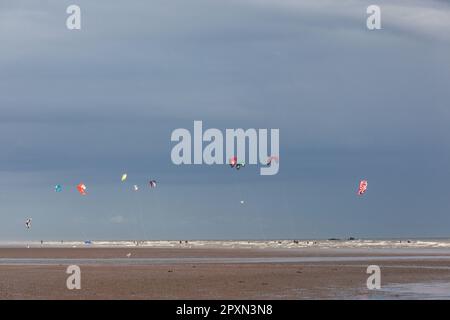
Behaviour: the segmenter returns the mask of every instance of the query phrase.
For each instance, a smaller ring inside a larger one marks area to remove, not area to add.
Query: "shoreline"
[[[32,248],[39,248],[43,247],[50,248],[84,248],[88,247],[107,248],[202,248],[217,249],[222,248],[245,249],[303,249],[307,248],[332,249],[350,249],[354,248],[369,249],[442,249],[450,249],[450,238],[410,239],[352,239],[304,240],[216,240],[111,240],[61,241],[38,241],[34,240],[26,241],[0,241],[0,248],[3,247],[21,248],[25,247]]]

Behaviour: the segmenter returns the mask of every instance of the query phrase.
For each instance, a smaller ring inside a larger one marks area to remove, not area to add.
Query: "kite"
[[[88,194],[86,192],[87,187],[82,183],[81,183],[77,185],[77,189],[80,194],[84,196],[84,195]]]
[[[61,192],[62,190],[62,186],[58,184],[58,185],[55,186],[55,192]]]
[[[31,228],[31,224],[32,218],[28,218],[25,223],[27,229],[30,229]]]
[[[134,191],[138,191],[139,189],[140,188],[136,185],[133,186],[134,190]]]
[[[278,164],[279,160],[278,156],[272,156],[270,157],[269,157],[267,161],[267,165],[270,166],[272,161],[276,161]]]
[[[367,180],[361,180],[359,186],[358,195],[362,195],[366,192],[368,184]]]
[[[244,164],[246,163],[239,163],[237,164],[236,165],[236,169],[238,170],[246,165]]]
[[[234,157],[230,158],[229,163],[230,167],[233,168],[237,165],[237,158],[236,156],[232,156]]]
[[[127,178],[127,174],[125,173],[124,173],[121,178],[121,181],[124,182]]]
[[[238,157],[234,156],[233,157],[229,159],[229,164],[231,168],[236,168],[238,170],[246,165],[244,164],[246,163],[239,163],[237,162],[237,158]]]
[[[157,185],[157,184],[156,180],[150,180],[149,184],[151,188],[155,188]]]

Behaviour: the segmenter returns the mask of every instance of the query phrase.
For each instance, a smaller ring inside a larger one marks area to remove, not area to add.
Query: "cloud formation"
[[[372,32],[365,27],[367,1],[250,1],[135,1],[131,7],[126,1],[77,1],[82,9],[82,31],[68,31],[65,26],[67,1],[8,1],[0,2],[0,234],[6,239],[30,237],[37,238],[276,238],[348,236],[429,236],[446,234],[450,221],[447,212],[449,205],[445,185],[450,173],[447,168],[450,157],[449,126],[450,40],[450,7],[446,1],[381,1],[383,30]],[[202,120],[206,128],[280,128],[280,173],[269,180],[258,175],[259,168],[247,167],[236,176],[223,167],[174,166],[170,161],[170,135],[173,129],[191,127],[194,120]],[[364,178],[370,182],[367,197],[360,201],[354,198],[358,182]],[[142,187],[138,195],[132,192],[132,184],[145,186],[150,178],[159,180],[158,190],[153,193]],[[90,196],[82,199],[73,190],[81,180],[89,186]],[[33,216],[33,233],[22,234],[23,217]],[[113,228],[111,213],[128,220],[127,228]],[[129,173],[130,185],[117,185],[121,172]],[[61,183],[67,191],[55,196],[52,188]]]

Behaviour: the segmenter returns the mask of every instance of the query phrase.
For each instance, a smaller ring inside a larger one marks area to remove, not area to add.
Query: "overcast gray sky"
[[[195,239],[373,237],[411,237],[450,236],[450,199],[448,185],[450,174],[450,3],[446,1],[316,1],[272,0],[208,1],[204,0],[116,1],[38,1],[0,0],[0,240],[43,239]],[[194,120],[202,120],[205,128],[280,128],[280,173],[274,176],[259,176],[259,166],[247,166],[238,172],[226,166],[176,166],[171,163],[171,131],[178,128],[192,129]],[[72,3],[81,6],[82,30],[69,32],[66,27],[66,7]],[[371,4],[381,5],[382,30],[370,31],[366,28],[366,7]],[[355,196],[360,178],[369,180],[368,192],[362,197]],[[89,187],[89,195],[81,198],[74,187],[81,181]],[[150,178],[160,182],[156,191],[145,187]],[[25,230],[24,219],[33,217],[33,229]],[[54,184],[63,184],[63,193],[54,193]],[[129,173],[128,183],[119,183],[123,172]],[[133,183],[142,186],[138,194],[131,191]]]

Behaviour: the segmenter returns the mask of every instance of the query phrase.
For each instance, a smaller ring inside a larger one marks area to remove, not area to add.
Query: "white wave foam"
[[[21,241],[6,241],[0,242],[0,246],[16,246],[21,247],[25,246],[36,247],[44,246],[49,247],[140,247],[181,248],[185,247],[192,248],[248,248],[269,249],[322,248],[326,249],[335,248],[362,248],[360,249],[369,248],[387,249],[402,248],[450,248],[450,239],[442,239],[436,240],[431,240],[271,240],[267,241],[257,240],[250,240],[246,241],[242,240],[193,240],[187,241],[173,240],[169,241],[163,240],[152,240],[136,241],[130,240],[126,241],[122,240],[114,241],[97,240],[89,241],[44,241],[42,245],[40,241],[33,241],[29,242]]]

